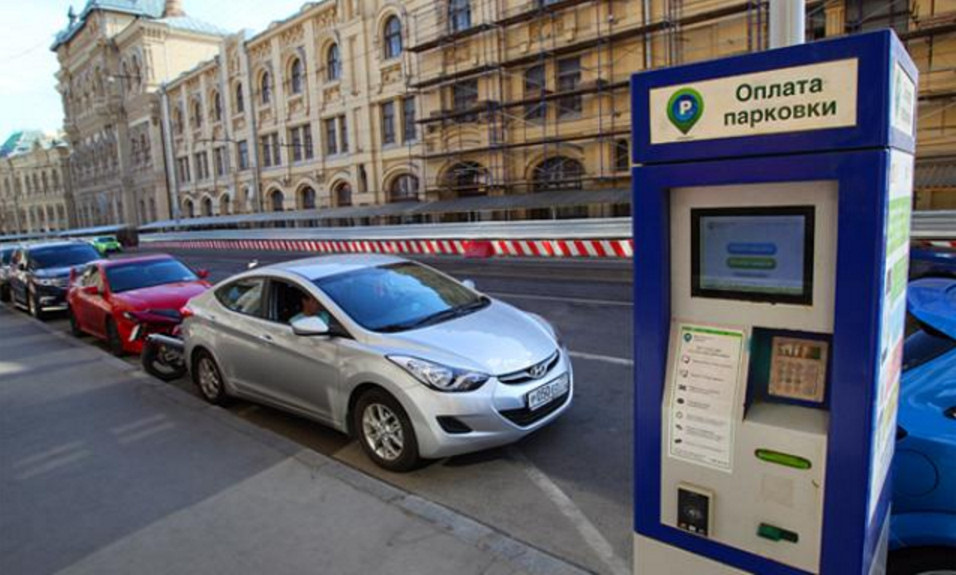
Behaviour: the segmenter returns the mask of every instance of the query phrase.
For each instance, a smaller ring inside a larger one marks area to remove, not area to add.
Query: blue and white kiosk
[[[635,572],[642,575],[805,574],[866,575],[884,570],[890,501],[887,477],[893,453],[904,322],[913,167],[917,70],[894,33],[883,31],[634,75],[632,82],[634,215],[635,427]]]

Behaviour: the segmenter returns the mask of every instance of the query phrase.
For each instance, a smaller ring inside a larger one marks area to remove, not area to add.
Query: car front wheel
[[[907,548],[891,553],[888,562],[887,575],[956,575],[956,549],[944,547],[931,547],[929,548]]]
[[[39,301],[39,296],[34,289],[28,290],[27,299],[27,304],[30,315],[39,320],[45,320],[46,316]]]
[[[117,357],[122,357],[125,353],[122,340],[120,336],[115,322],[112,318],[108,318],[106,322],[106,330],[105,328],[107,342],[110,352]]]
[[[394,397],[382,389],[373,389],[364,393],[357,402],[353,415],[353,426],[363,449],[369,458],[380,467],[393,471],[403,472],[415,469],[420,463],[419,452],[414,429],[404,409]]]

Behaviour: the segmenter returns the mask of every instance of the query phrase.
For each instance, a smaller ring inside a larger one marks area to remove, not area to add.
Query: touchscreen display
[[[812,304],[813,206],[808,206],[767,208],[725,208],[692,210],[693,251],[692,256],[693,296],[705,297],[791,303]]]

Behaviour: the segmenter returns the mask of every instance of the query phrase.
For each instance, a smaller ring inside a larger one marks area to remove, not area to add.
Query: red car
[[[167,255],[150,255],[150,256],[94,261],[72,277],[67,298],[72,333],[77,336],[87,333],[106,341],[114,355],[139,354],[142,350],[145,332],[150,326],[139,325],[132,314],[146,312],[163,315],[178,315],[180,310],[191,298],[204,292],[212,285],[204,279],[209,275],[205,270],[195,272],[174,257]]]

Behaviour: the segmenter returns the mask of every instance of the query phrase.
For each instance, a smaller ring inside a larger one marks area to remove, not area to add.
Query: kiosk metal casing
[[[868,574],[882,566],[889,510],[887,476],[893,445],[904,307],[917,71],[893,32],[884,31],[635,75],[632,81],[635,274],[635,564],[637,573],[782,573]]]

